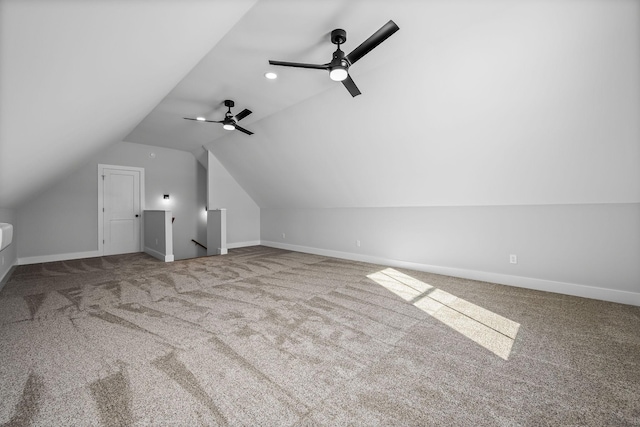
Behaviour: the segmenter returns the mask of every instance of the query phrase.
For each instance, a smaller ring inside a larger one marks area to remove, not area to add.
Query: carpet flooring
[[[130,425],[201,426],[624,426],[640,425],[640,307],[617,304],[257,246],[232,250],[228,255],[162,263],[142,253],[16,267],[0,295],[0,424],[4,426],[126,426]]]

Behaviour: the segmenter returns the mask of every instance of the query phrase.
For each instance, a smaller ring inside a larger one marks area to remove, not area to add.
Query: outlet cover
[[[509,258],[509,262],[512,264],[517,264],[517,255],[513,254],[510,254]]]

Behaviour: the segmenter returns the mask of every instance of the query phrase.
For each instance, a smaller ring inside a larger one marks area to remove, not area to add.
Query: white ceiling
[[[235,113],[247,108],[254,112],[239,124],[250,129],[250,124],[338,86],[346,99],[351,97],[341,84],[332,82],[325,71],[317,70],[304,70],[270,66],[268,59],[321,64],[329,62],[335,47],[330,41],[330,31],[340,27],[347,31],[347,41],[341,48],[348,54],[392,18],[402,29],[352,67],[350,73],[358,85],[357,77],[403,56],[421,52],[427,39],[432,42],[456,32],[478,19],[483,19],[506,7],[505,1],[485,1],[481,7],[471,1],[432,1],[402,0],[394,2],[379,0],[325,0],[321,1],[265,0],[258,2],[215,46],[202,60],[127,137],[126,141],[174,148],[193,152],[196,156],[213,141],[227,135],[220,125],[184,121],[183,117],[203,116],[211,120],[221,120],[227,108],[222,105],[225,98],[236,101]],[[276,71],[280,77],[275,81],[267,80],[264,76],[265,71]],[[377,84],[393,84],[398,82],[388,81]],[[367,87],[359,87],[365,95]]]
[[[91,155],[113,143],[123,140],[138,124],[228,31],[256,1],[253,0],[215,1],[193,0],[180,1],[34,0],[0,0],[0,207],[15,207],[79,166]]]
[[[356,17],[343,27],[359,29],[358,41],[372,31],[369,19],[383,23],[391,17],[401,29],[349,70],[364,94],[352,99],[341,84],[332,84],[320,71],[291,69],[278,83],[277,96],[316,89],[312,84],[327,84],[327,89],[246,126],[256,132],[251,138],[236,131],[205,145],[262,208],[303,208],[569,204],[592,203],[626,203],[640,200],[640,1],[524,1],[403,1],[377,3],[369,9],[349,9]],[[296,60],[299,54],[281,57],[279,53],[273,59]],[[301,45],[314,45],[311,37]]]
[[[0,207],[16,206],[102,148],[122,140],[189,151],[198,157],[208,147],[260,206],[375,206],[602,201],[602,193],[619,202],[636,197],[640,190],[622,184],[639,177],[636,159],[638,130],[624,124],[637,123],[638,51],[638,3],[598,1],[424,0],[290,0],[144,1],[0,1]],[[345,28],[348,39],[342,50],[350,52],[391,18],[401,29],[351,68],[350,73],[363,94],[353,99],[340,83],[332,82],[323,71],[268,66],[268,59],[316,63],[328,62],[335,47],[328,41],[331,29]],[[254,112],[240,123],[256,135],[223,131],[219,125],[182,120],[201,115],[217,121],[224,116],[224,99],[236,101],[235,114],[246,107]],[[606,117],[606,127],[616,133],[617,150],[605,150],[596,124],[603,116],[591,103],[617,112]],[[606,184],[593,174],[595,164],[605,160]],[[267,81],[263,75],[268,69],[279,73],[277,81]],[[531,178],[544,168],[550,173],[540,180]],[[602,85],[597,93],[584,89]]]

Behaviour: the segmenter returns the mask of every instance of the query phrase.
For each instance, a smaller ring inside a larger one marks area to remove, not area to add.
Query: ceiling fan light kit
[[[397,31],[400,29],[391,19],[371,36],[346,56],[340,48],[341,44],[345,43],[347,39],[345,30],[341,29],[336,29],[331,32],[331,42],[338,46],[333,55],[331,62],[324,64],[315,64],[288,62],[283,61],[269,60],[270,65],[302,68],[321,69],[329,71],[330,78],[334,81],[341,81],[345,87],[353,97],[362,94],[350,76],[348,71],[351,66]]]
[[[348,76],[348,72],[346,68],[346,67],[341,66],[337,66],[330,69],[330,78],[334,81],[341,81],[345,80]]]

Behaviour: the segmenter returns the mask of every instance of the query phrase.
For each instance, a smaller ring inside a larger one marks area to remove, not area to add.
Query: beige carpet
[[[0,295],[0,424],[12,426],[32,425],[301,426],[485,426],[613,426],[640,425],[640,308],[268,248],[256,247],[232,250],[229,255],[162,263],[142,253],[17,267]]]

